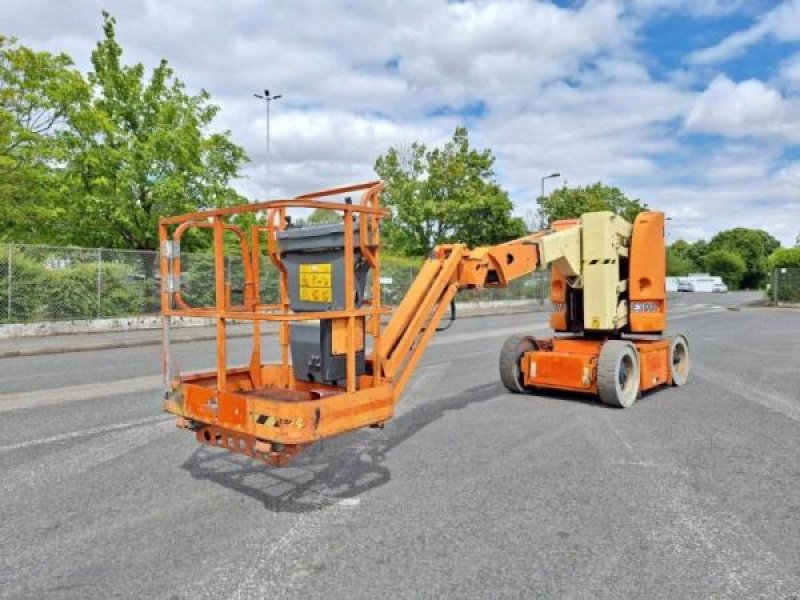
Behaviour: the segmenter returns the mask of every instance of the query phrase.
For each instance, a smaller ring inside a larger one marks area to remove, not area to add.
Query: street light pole
[[[271,189],[270,170],[271,165],[270,146],[270,105],[272,101],[282,98],[282,94],[274,95],[270,95],[269,89],[264,89],[263,95],[261,94],[253,94],[256,98],[265,100],[266,110],[266,181],[267,195],[269,198]]]
[[[547,179],[560,177],[560,172],[554,172],[549,175],[541,177],[541,192],[540,196],[542,204],[544,202],[545,194],[545,180]],[[540,229],[544,229],[545,224],[544,221],[544,210],[542,205],[540,205]]]

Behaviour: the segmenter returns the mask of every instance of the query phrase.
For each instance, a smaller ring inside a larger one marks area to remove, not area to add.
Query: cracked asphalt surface
[[[546,315],[535,313],[463,319],[435,338],[398,407],[396,418],[382,430],[362,430],[320,444],[287,468],[276,469],[197,444],[160,412],[159,348],[147,347],[0,360],[0,541],[0,598],[509,598],[798,597],[800,587],[800,311],[750,307],[751,294],[685,294],[672,301],[670,330],[687,332],[694,358],[689,385],[648,394],[629,410],[614,410],[589,399],[566,395],[511,395],[501,386],[496,370],[499,348],[512,330],[544,335]],[[213,341],[175,346],[184,371],[213,365]],[[246,359],[249,342],[240,338],[229,345],[234,360]]]

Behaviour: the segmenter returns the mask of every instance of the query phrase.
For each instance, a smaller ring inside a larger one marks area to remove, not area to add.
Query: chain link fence
[[[770,292],[770,297],[775,305],[796,304],[800,303],[800,268],[783,267],[774,269],[772,278],[772,282]]]
[[[160,278],[157,252],[9,244],[0,246],[0,324],[156,315],[160,309]],[[192,306],[208,306],[214,303],[214,262],[212,253],[185,253],[181,255],[181,289],[184,299]],[[458,302],[489,303],[493,306],[512,305],[529,299],[542,305],[549,291],[546,272],[515,280],[507,289],[466,290],[459,293]],[[385,305],[396,305],[401,300],[416,275],[417,268],[384,264],[382,268],[382,300]],[[226,276],[231,286],[231,301],[235,304],[242,302],[244,277],[243,258],[234,251],[226,259]],[[278,272],[265,256],[260,277],[261,298],[263,303],[277,303],[279,298]]]

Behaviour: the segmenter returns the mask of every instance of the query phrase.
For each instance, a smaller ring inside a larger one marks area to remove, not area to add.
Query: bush
[[[41,288],[43,282],[46,278],[46,269],[42,264],[18,251],[7,246],[0,249],[0,271],[4,275],[3,280],[0,284],[0,322],[24,322],[32,320],[40,305],[36,290]],[[11,281],[11,289],[9,290],[8,279],[9,251],[11,251],[11,259],[10,264],[12,276]],[[11,302],[9,307],[9,291],[11,295]]]
[[[793,248],[782,248],[775,251],[769,256],[767,261],[770,271],[779,270],[773,275],[772,282],[777,283],[778,297],[778,301],[789,302],[800,302],[800,247]],[[775,290],[770,288],[769,295],[770,299],[775,300]]]
[[[792,268],[800,268],[800,247],[793,248],[780,248],[773,252],[768,258],[767,262],[770,270],[783,267]]]
[[[745,262],[738,254],[727,250],[715,250],[706,255],[705,260],[705,264],[706,268],[710,274],[722,277],[723,280],[730,289],[738,289],[744,275],[747,269]]]
[[[0,285],[0,313],[2,322],[26,322],[124,316],[142,314],[146,291],[143,287],[144,282],[130,282],[131,267],[121,264],[103,263],[99,272],[96,262],[79,262],[59,267],[47,267],[47,256],[32,257],[15,248],[11,256],[11,313],[8,312],[9,285]],[[8,247],[0,250],[0,264],[8,265]],[[100,294],[98,299],[98,276],[100,287]],[[2,272],[7,276],[7,268]]]

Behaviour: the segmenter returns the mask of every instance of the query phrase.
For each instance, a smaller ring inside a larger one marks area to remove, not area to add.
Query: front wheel
[[[605,405],[621,408],[628,408],[636,401],[640,388],[640,374],[639,355],[633,343],[620,340],[606,341],[602,348],[598,359],[597,374],[597,382],[600,399]]]
[[[526,388],[524,384],[524,375],[521,370],[520,365],[523,354],[537,349],[537,345],[534,338],[529,336],[515,335],[508,338],[504,344],[500,354],[499,369],[501,380],[505,387],[512,393],[522,393],[526,392]]]

